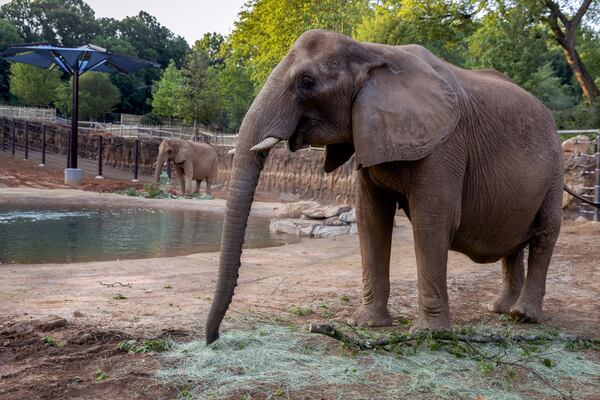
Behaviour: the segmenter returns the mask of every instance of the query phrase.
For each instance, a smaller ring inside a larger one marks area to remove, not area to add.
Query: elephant
[[[218,156],[214,147],[208,144],[189,141],[181,139],[165,139],[160,143],[158,157],[156,165],[155,176],[156,181],[159,182],[160,178],[160,174],[166,162],[172,161],[175,170],[176,176],[181,188],[182,194],[187,197],[191,197],[192,193],[199,193],[201,181],[206,180],[206,194],[211,196],[211,184],[216,176],[218,160]],[[196,186],[192,192],[192,180],[195,180]]]
[[[356,209],[362,266],[363,301],[349,320],[355,326],[389,326],[393,323],[387,306],[390,293],[389,267],[395,213],[401,208],[412,224],[417,271],[418,315],[410,331],[450,329],[450,317],[447,284],[447,260],[449,249],[465,254],[476,263],[490,263],[502,260],[503,289],[488,309],[533,322],[540,321],[548,267],[561,225],[562,157],[553,117],[540,101],[505,76],[493,70],[468,70],[452,65],[417,44],[396,46],[359,42],[340,34],[319,30],[304,31],[272,72],[244,117],[236,146],[223,227],[217,285],[205,327],[207,344],[218,339],[220,325],[231,301],[237,281],[245,228],[260,173],[271,147],[284,140],[292,152],[309,145],[325,147],[324,171],[331,172],[354,156],[356,165]],[[524,251],[528,246],[528,266],[525,278]]]

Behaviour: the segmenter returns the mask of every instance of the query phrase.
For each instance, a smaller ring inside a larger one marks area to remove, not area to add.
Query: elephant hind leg
[[[198,194],[199,196],[200,192],[200,188],[202,180],[203,179],[197,179],[199,180],[195,180],[195,187],[193,193]]]
[[[488,309],[493,312],[500,313],[508,313],[510,309],[517,301],[520,295],[523,286],[524,276],[524,253],[522,249],[515,253],[502,258],[503,287],[501,293],[497,299],[489,305]]]
[[[561,220],[561,205],[562,193],[559,188],[549,193],[537,215],[534,233],[529,242],[529,250],[527,274],[524,286],[517,301],[510,310],[510,314],[513,318],[528,322],[540,322],[543,316],[542,307],[543,298],[545,294],[546,276],[556,241],[559,235]]]

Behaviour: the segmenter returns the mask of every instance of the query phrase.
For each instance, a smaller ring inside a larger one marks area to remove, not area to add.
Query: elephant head
[[[331,172],[344,163],[356,152],[356,161],[359,168],[396,160],[415,160],[426,156],[453,131],[459,118],[458,101],[453,78],[441,62],[433,66],[422,58],[402,48],[357,42],[346,36],[319,30],[312,30],[301,35],[287,55],[274,69],[248,111],[241,126],[236,147],[222,234],[219,275],[215,294],[206,325],[206,340],[208,344],[218,339],[218,329],[232,299],[237,281],[243,242],[248,217],[261,170],[270,149],[280,141],[287,140],[292,152],[308,145],[326,146],[325,171]],[[427,51],[417,46],[413,50]]]
[[[176,139],[166,139],[161,142],[159,148],[159,152],[155,172],[155,176],[156,182],[160,182],[160,175],[163,169],[165,162],[169,161],[173,161],[177,163],[183,162],[185,159],[185,155],[181,148],[187,144],[184,140]]]

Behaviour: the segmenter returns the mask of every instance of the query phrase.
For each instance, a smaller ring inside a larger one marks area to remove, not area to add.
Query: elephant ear
[[[178,143],[176,143],[171,145],[171,147],[173,155],[173,159],[174,163],[179,164],[185,161],[185,155],[181,148],[182,144]]]
[[[446,80],[427,63],[417,56],[400,49],[394,49],[393,54],[386,55],[386,61],[371,68],[355,99],[352,112],[353,139],[358,168],[394,161],[408,161],[420,159],[430,154],[436,146],[446,140],[457,125],[460,115],[458,97]]]

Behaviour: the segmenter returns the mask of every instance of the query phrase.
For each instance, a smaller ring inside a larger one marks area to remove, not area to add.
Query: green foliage
[[[165,193],[161,190],[159,186],[154,184],[144,184],[143,190],[144,189],[143,197],[148,198],[160,198],[164,197]]]
[[[118,300],[124,300],[129,298],[120,293],[118,293],[113,296],[113,299]]]
[[[22,42],[22,39],[17,28],[9,21],[0,18],[0,51],[4,51],[10,44],[18,43]],[[10,85],[9,81],[10,73],[9,75],[10,64],[6,61],[2,59],[0,62],[0,100],[10,100]]]
[[[145,339],[140,341],[133,339],[132,340],[122,341],[116,344],[116,350],[137,354],[142,354],[150,352],[162,352],[172,348],[169,342],[163,339]]]
[[[363,17],[369,13],[369,0],[348,1],[324,0],[251,0],[244,7],[240,14],[230,38],[233,53],[236,59],[242,60],[255,87],[260,88],[272,70],[288,51],[290,47],[302,32],[315,28],[326,29],[350,35]]]
[[[293,305],[295,306],[292,306],[287,310],[289,314],[296,316],[307,316],[313,314],[313,310],[309,307],[297,306]]]
[[[437,0],[424,2],[418,1],[386,0],[375,6],[373,17],[365,18],[356,31],[356,37],[360,40],[396,45],[405,44],[421,44],[439,56],[453,63],[460,64],[464,63],[464,55],[466,48],[466,40],[479,25],[475,16],[482,6],[481,1],[474,0],[458,1]]]
[[[108,374],[100,369],[97,369],[95,375],[95,380],[99,382],[106,380],[108,378]]]
[[[43,342],[50,346],[60,348],[64,346],[64,342],[59,341],[54,338],[51,336],[46,336],[42,338],[42,340]]]
[[[177,115],[177,103],[180,97],[183,81],[183,76],[173,60],[172,60],[164,71],[160,80],[153,85],[152,96],[152,109],[154,113],[164,117],[171,117]]]
[[[111,81],[110,77],[106,74],[95,72],[88,72],[80,76],[79,83],[79,103],[78,107],[80,120],[94,120],[112,111],[119,101],[120,97],[119,90]],[[57,90],[57,106],[62,113],[71,115],[72,79],[70,85],[61,85]]]
[[[55,101],[57,89],[61,86],[60,74],[56,71],[50,71],[20,63],[15,63],[10,66],[10,92],[18,99],[21,104],[28,106],[49,106]]]
[[[152,112],[145,114],[141,117],[140,122],[140,124],[145,125],[156,126],[161,125],[162,121],[161,116],[153,112]]]

